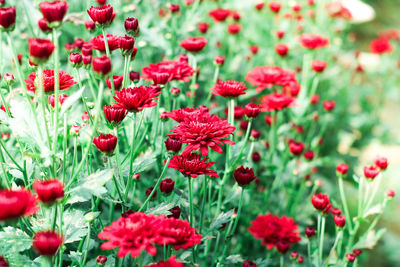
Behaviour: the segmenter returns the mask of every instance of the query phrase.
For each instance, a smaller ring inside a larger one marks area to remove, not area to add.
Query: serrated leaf
[[[5,227],[1,233],[0,231],[0,255],[13,255],[19,252],[21,252],[30,249],[32,245],[32,240],[26,233],[19,229],[9,226],[10,227]]]
[[[243,261],[243,259],[241,255],[237,254],[233,255],[228,256],[225,260],[225,263],[229,264],[233,264],[242,263]]]
[[[382,207],[382,205],[380,204],[376,204],[378,205],[375,205],[370,208],[364,213],[363,217],[365,218],[371,215],[377,214],[381,214],[383,212]]]
[[[234,209],[231,210],[225,213],[222,213],[211,223],[210,228],[209,230],[212,231],[220,228],[223,224],[228,223],[231,219],[232,216],[234,212]]]
[[[84,235],[85,236],[86,236],[88,231],[87,224],[84,217],[84,212],[80,210],[73,210],[71,211],[66,211],[64,214],[63,222],[64,222],[63,232],[65,237],[64,244],[72,243],[73,242],[80,241]]]
[[[65,113],[72,105],[80,99],[83,92],[85,88],[85,86],[82,87],[82,88],[71,95],[66,99],[62,105],[61,110],[61,114]]]
[[[163,214],[165,215],[169,215],[172,213],[167,210],[174,208],[174,203],[162,202],[162,203],[146,211],[146,214],[150,214],[159,215]]]
[[[376,232],[377,231],[373,230],[363,235],[360,239],[355,246],[355,248],[361,249],[366,248],[371,249],[376,245],[379,240],[383,235],[386,231],[386,229],[381,229]]]
[[[66,202],[70,204],[80,202],[84,202],[90,200],[94,196],[100,197],[101,195],[106,193],[107,191],[104,185],[113,177],[114,173],[112,169],[107,169],[93,174],[87,177],[82,179],[77,186],[73,188],[70,192],[70,199]]]

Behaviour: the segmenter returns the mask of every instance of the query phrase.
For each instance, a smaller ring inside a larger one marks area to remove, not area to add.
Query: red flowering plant
[[[363,81],[385,73],[369,71],[360,53],[349,53],[353,48],[348,32],[351,12],[340,5],[325,5],[324,1],[233,1],[152,1],[151,5],[142,1],[117,1],[96,0],[86,5],[73,1],[46,1],[26,6],[23,1],[15,1],[15,7],[0,1],[1,54],[0,113],[0,266],[249,266],[282,266],[307,264],[311,266],[353,266],[369,261],[367,250],[376,245],[383,232],[378,226],[379,219],[396,193],[391,189],[382,195],[393,162],[382,155],[365,164],[358,164],[356,157],[376,132],[378,106],[373,104],[376,99],[363,88],[372,85]],[[394,33],[384,32],[370,44],[371,57],[387,64],[398,49],[398,39]]]

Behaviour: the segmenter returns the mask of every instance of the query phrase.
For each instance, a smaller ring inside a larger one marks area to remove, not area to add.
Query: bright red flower
[[[99,35],[91,39],[90,42],[91,45],[94,50],[97,50],[101,52],[106,52],[106,49],[104,40],[104,36],[101,34],[99,34]],[[118,36],[111,34],[107,34],[106,37],[107,37],[107,41],[110,51],[113,51],[120,48],[120,36]]]
[[[269,7],[272,12],[277,13],[279,12],[282,6],[282,4],[281,3],[276,1],[272,1],[271,3],[270,1]]]
[[[329,196],[321,193],[319,193],[313,195],[311,200],[312,204],[316,210],[323,212],[329,211],[331,207]]]
[[[207,113],[200,114],[202,115],[188,117],[172,130],[173,134],[167,135],[177,137],[181,139],[183,143],[188,143],[189,145],[185,147],[183,153],[186,154],[195,150],[199,150],[203,156],[208,156],[208,147],[219,153],[222,153],[222,148],[219,146],[223,144],[234,145],[235,143],[228,139],[223,139],[224,137],[228,137],[237,129],[226,121],[214,115],[210,115]]]
[[[241,26],[240,24],[229,24],[228,27],[228,31],[229,33],[234,35],[239,33],[240,32],[242,27]]]
[[[182,41],[181,40],[180,46],[186,50],[186,51],[191,52],[193,53],[202,51],[205,46],[206,46],[208,41],[203,37],[190,37],[186,39]]]
[[[289,143],[289,149],[292,155],[298,155],[302,154],[303,151],[305,147],[304,143],[300,142],[297,142],[293,140],[290,140]]]
[[[125,108],[119,105],[115,104],[109,106],[105,105],[103,108],[104,113],[106,118],[108,122],[115,126],[116,125],[123,121],[126,116],[128,112]]]
[[[217,95],[224,97],[231,98],[235,98],[245,94],[246,87],[243,83],[236,81],[230,80],[232,81],[219,81],[219,82],[215,84],[214,88],[210,89],[212,90],[212,94]]]
[[[372,53],[379,54],[390,53],[393,51],[393,47],[389,39],[385,37],[380,37],[380,38],[373,40],[370,44],[370,50]]]
[[[29,57],[30,61],[36,65],[41,64],[45,62],[49,59],[53,52],[55,48],[54,44],[49,40],[45,39],[40,39],[30,38],[28,41]]]
[[[42,18],[38,20],[38,26],[41,30],[42,31],[45,33],[48,33],[52,31],[52,29],[48,26],[48,22],[43,18]]]
[[[144,266],[147,267],[184,267],[183,263],[176,261],[176,257],[173,255],[166,261],[160,261],[156,263]]]
[[[276,66],[270,67],[272,66],[265,66],[261,67],[256,67],[248,73],[245,79],[247,81],[253,85],[257,86],[256,91],[259,92],[263,91],[266,88],[270,88],[275,85],[281,86],[285,89],[291,87],[296,86],[298,83],[295,76],[295,72],[288,70]]]
[[[190,154],[178,155],[174,155],[168,166],[169,167],[174,169],[180,171],[183,175],[188,176],[195,178],[199,175],[208,175],[212,177],[219,177],[216,171],[208,169],[215,164],[212,162],[206,162],[207,158],[201,160],[201,156],[199,154],[189,153]]]
[[[156,86],[148,86],[150,87],[142,86],[137,87],[132,87],[124,88],[120,91],[115,92],[116,96],[114,96],[115,101],[116,101],[126,109],[131,112],[136,112],[141,111],[145,108],[156,106],[158,104],[154,101],[158,99],[157,97],[161,92],[160,87]]]
[[[289,47],[285,44],[276,44],[275,46],[275,50],[277,54],[283,57],[287,55],[289,50]]]
[[[93,144],[102,152],[108,154],[112,153],[114,151],[117,144],[117,137],[111,134],[107,134],[107,135],[100,134],[98,137],[94,137],[93,140]]]
[[[158,235],[161,237],[161,242],[156,243],[161,245],[166,244],[170,244],[175,250],[184,249],[184,250],[192,247],[197,244],[201,242],[202,235],[195,233],[195,228],[191,227],[189,222],[171,217],[172,218],[164,219]]]
[[[53,107],[54,109],[55,107],[55,95],[51,94],[53,95],[49,95],[48,99],[49,105]],[[59,102],[61,106],[68,98],[68,95],[64,94],[60,94],[62,95],[59,95]]]
[[[289,249],[292,244],[298,243],[301,239],[297,230],[298,226],[293,220],[293,219],[285,216],[279,217],[268,214],[266,215],[259,215],[255,220],[251,222],[251,226],[248,230],[254,237],[258,239],[263,239],[262,244],[266,246],[268,250],[275,248],[282,253],[284,253]],[[286,251],[285,251],[277,246],[283,247],[282,245],[285,245]]]
[[[374,162],[376,166],[382,170],[383,170],[387,169],[388,165],[388,159],[385,157],[377,157]]]
[[[23,188],[16,190],[6,189],[0,190],[0,221],[11,220],[16,219],[23,216],[30,216],[36,213],[39,209],[37,205],[37,199],[28,189]]]
[[[54,92],[55,83],[54,70],[46,69],[48,70],[43,70],[43,80],[44,92],[46,93],[50,92]],[[63,71],[59,71],[59,84],[60,90],[64,90],[68,89],[73,85],[77,83],[74,81],[72,76],[71,76],[67,73]],[[34,71],[33,73],[29,74],[28,79],[25,79],[27,90],[32,92],[39,91],[39,82],[36,78],[38,77]]]
[[[105,55],[98,57],[94,57],[93,60],[92,64],[93,70],[95,73],[96,74],[102,77],[103,77],[110,73],[112,69],[111,59]],[[84,58],[83,56],[84,65],[86,56]],[[91,60],[91,56],[89,56]]]
[[[14,6],[15,7],[11,7],[3,8],[5,7],[0,7],[0,28],[1,28],[7,31],[11,31],[15,28],[16,14],[16,7]]]
[[[342,175],[342,176],[346,175],[349,168],[349,165],[344,163],[340,163],[342,164],[338,164],[336,168],[336,171],[338,175]]]
[[[57,23],[62,22],[63,19],[68,9],[68,5],[66,1],[55,1],[51,2],[47,1],[39,4],[39,7],[42,14],[44,18],[50,25],[55,22]]]
[[[46,256],[50,257],[55,255],[57,252],[63,241],[63,239],[60,235],[53,231],[43,231],[35,234],[32,244],[34,249],[39,255]]]
[[[300,41],[303,47],[310,49],[319,49],[328,45],[329,44],[329,40],[326,38],[320,35],[316,34],[309,34],[305,33],[300,36]]]
[[[33,183],[33,187],[37,194],[40,201],[44,203],[52,203],[58,199],[60,199],[64,197],[64,185],[57,179],[52,179],[50,180],[37,180]]]
[[[295,102],[295,98],[291,96],[284,94],[274,93],[272,94],[263,96],[261,99],[261,104],[264,111],[279,111],[283,109],[288,108],[293,106]]]
[[[208,23],[204,23],[200,22],[198,25],[198,30],[202,33],[206,33],[208,31],[209,25]]]
[[[121,89],[124,76],[123,78],[122,74],[121,76],[117,75],[113,75],[113,78],[114,88],[117,92],[118,91]],[[112,88],[110,78],[107,78],[106,81],[107,86],[110,90]]]
[[[365,166],[363,170],[364,171],[364,175],[367,179],[371,179],[371,180],[375,178],[380,172],[380,169],[378,167],[372,166]]]
[[[325,110],[329,112],[333,110],[335,108],[336,104],[336,102],[332,100],[326,100],[325,102],[324,100],[323,106]]]
[[[227,9],[218,8],[213,10],[212,10],[208,13],[210,17],[212,17],[216,22],[220,22],[224,21],[228,18],[231,13],[231,11]]]
[[[113,21],[116,15],[117,14],[113,12],[113,7],[110,5],[105,5],[98,7],[94,7],[92,6],[87,12],[92,20],[99,26],[101,27],[105,27],[110,25]]]
[[[345,216],[341,215],[337,215],[335,216],[334,217],[334,221],[335,225],[339,227],[339,228],[343,228],[345,226],[346,222]]]
[[[136,258],[140,255],[142,250],[146,250],[152,256],[156,255],[156,250],[155,243],[164,241],[160,237],[158,233],[163,221],[158,216],[138,212],[127,215],[129,216],[119,218],[117,221],[112,222],[110,226],[105,226],[103,232],[98,234],[98,238],[108,241],[101,245],[101,249],[108,250],[118,248],[117,256],[122,258],[129,254],[134,258]]]
[[[197,108],[185,107],[187,108],[178,109],[171,111],[173,112],[168,112],[166,115],[173,120],[174,120],[180,123],[181,122],[183,122],[185,118],[191,117],[194,116],[201,116],[206,113],[207,113],[207,110],[200,108],[202,107]]]
[[[327,66],[327,62],[325,61],[317,60],[313,60],[312,63],[312,67],[313,71],[317,72],[315,73],[320,73],[324,71]]]
[[[152,74],[155,72],[168,73],[172,78],[172,80],[178,80],[186,82],[187,82],[191,79],[189,77],[193,75],[195,71],[193,70],[187,62],[179,61],[162,61],[162,62],[154,64],[149,64],[149,66],[142,69],[143,76],[141,77],[147,80],[152,80]]]

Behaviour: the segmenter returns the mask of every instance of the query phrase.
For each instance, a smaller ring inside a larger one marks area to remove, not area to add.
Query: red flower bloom
[[[57,252],[63,241],[63,239],[60,235],[53,231],[43,231],[35,234],[32,245],[35,250],[39,255],[51,257],[55,255]]]
[[[33,183],[33,187],[37,194],[40,201],[44,203],[52,203],[58,199],[60,199],[64,197],[64,185],[57,179],[52,179],[50,180],[37,180]]]
[[[182,141],[180,139],[173,136],[170,137],[169,136],[165,142],[166,148],[169,152],[170,151],[174,153],[178,153],[181,150],[182,146]]]
[[[157,96],[162,92],[158,86],[148,86],[150,87],[142,86],[137,87],[132,87],[124,88],[120,91],[116,91],[115,94],[114,99],[121,105],[126,109],[131,112],[137,112],[142,110],[145,108],[156,106],[158,104],[154,101],[158,99]]]
[[[298,231],[297,232],[298,226],[292,219],[285,216],[279,217],[269,214],[265,215],[259,215],[256,220],[251,222],[251,226],[248,230],[254,237],[258,239],[263,239],[262,244],[266,246],[268,250],[272,249],[273,247],[277,248],[279,252],[285,253],[289,248],[293,244],[299,242],[301,238]],[[283,244],[286,248],[285,252],[283,248],[282,250]],[[280,246],[281,248],[277,247]]]
[[[228,31],[229,33],[234,35],[239,33],[240,32],[242,27],[241,26],[240,24],[229,24],[228,27]]]
[[[181,122],[183,122],[185,118],[191,117],[194,116],[201,116],[206,113],[207,113],[207,110],[200,108],[202,107],[197,108],[185,107],[187,108],[178,109],[168,113],[166,115],[173,120],[174,120],[180,123]]]
[[[180,46],[186,50],[186,51],[194,53],[196,52],[200,52],[206,46],[208,41],[203,37],[190,37],[186,39],[182,41],[181,40]]]
[[[122,55],[128,55],[132,53],[134,48],[135,40],[133,37],[125,35],[126,36],[119,37],[119,47],[121,50]]]
[[[335,108],[336,104],[336,102],[332,100],[326,100],[325,102],[324,100],[323,106],[325,110],[329,112],[333,110]]]
[[[38,26],[41,30],[42,31],[45,33],[48,33],[52,31],[52,30],[48,25],[47,21],[43,18],[42,18],[38,20]]]
[[[104,36],[101,34],[98,35],[90,40],[90,43],[93,49],[97,50],[101,52],[106,52],[106,49],[104,40]],[[106,37],[107,37],[107,41],[110,51],[113,51],[119,48],[120,48],[120,36],[118,36],[111,34],[107,34]]]
[[[210,89],[212,90],[212,94],[217,95],[224,97],[231,98],[235,98],[245,94],[246,87],[243,83],[236,81],[230,80],[232,81],[219,81],[219,82],[215,84],[214,88]]]
[[[317,72],[315,73],[320,73],[324,71],[327,66],[327,62],[319,60],[313,60],[312,63],[312,67],[313,71]]]
[[[6,189],[0,190],[0,221],[16,219],[23,216],[30,216],[34,214],[38,211],[37,200],[35,196],[28,190],[23,188],[16,190]]]
[[[134,258],[138,257],[142,250],[146,250],[152,256],[156,255],[156,249],[155,245],[156,241],[160,242],[164,241],[160,237],[158,233],[162,223],[159,217],[154,215],[148,215],[138,212],[127,215],[129,216],[119,218],[117,221],[112,222],[110,226],[105,226],[103,232],[98,234],[98,238],[108,241],[101,245],[101,249],[108,250],[118,248],[117,256],[121,258],[129,254]]]
[[[105,27],[110,25],[114,19],[116,15],[117,14],[113,12],[113,7],[110,5],[105,5],[98,7],[94,7],[92,6],[87,12],[92,20],[99,26],[101,27]]]
[[[16,15],[16,7],[7,7],[9,8],[0,7],[0,27],[4,30],[8,31],[12,31],[15,27]]]
[[[328,45],[329,44],[329,40],[326,38],[320,35],[316,34],[309,34],[305,33],[300,36],[300,41],[302,45],[304,48],[313,49],[319,49]]]
[[[117,137],[112,135],[113,134],[109,134],[105,135],[101,134],[97,137],[94,137],[93,139],[93,143],[101,152],[109,154],[113,152],[117,144]]]
[[[94,57],[92,64],[93,68],[93,70],[97,75],[101,76],[105,76],[111,72],[112,66],[110,58],[105,55],[98,57]],[[83,59],[84,59],[85,62],[85,56]]]
[[[289,49],[289,47],[285,44],[276,44],[275,46],[275,50],[278,55],[283,56],[281,57],[287,56]]]
[[[202,33],[206,33],[208,31],[209,25],[208,23],[201,23],[201,21],[198,25],[198,30]]]
[[[113,78],[114,88],[117,92],[118,91],[121,89],[124,76],[123,78],[122,74],[121,76],[117,75],[113,75]],[[112,88],[110,78],[107,78],[106,81],[107,86],[110,90]]]
[[[209,175],[212,177],[219,177],[216,171],[208,169],[215,164],[212,162],[206,162],[207,158],[200,160],[201,156],[193,153],[188,154],[180,155],[174,155],[168,166],[169,167],[179,171],[186,176],[190,176],[195,178],[199,175]]]
[[[142,68],[143,78],[147,80],[152,80],[153,73],[157,72],[162,73],[168,73],[172,80],[180,80],[186,82],[190,81],[189,77],[193,75],[195,71],[193,70],[187,62],[179,61],[162,61],[162,62],[154,64],[149,64],[149,66],[147,67]]]
[[[81,54],[79,53],[71,53],[69,56],[69,60],[71,64],[74,68],[78,68],[82,65],[83,59]]]
[[[346,222],[345,216],[340,215],[336,215],[335,217],[334,215],[334,221],[335,225],[339,227],[339,228],[343,228],[345,226]]]
[[[54,109],[55,107],[55,95],[49,95],[48,99],[49,105],[53,107]],[[68,97],[68,95],[64,94],[60,95],[59,96],[59,101],[60,105],[62,105]]]
[[[300,142],[297,142],[293,140],[290,140],[289,143],[289,148],[290,152],[294,155],[298,155],[302,154],[303,151],[305,147],[304,143]]]
[[[252,103],[250,103],[246,105],[244,109],[245,115],[249,118],[256,118],[259,114],[261,111],[259,105]]]
[[[393,51],[393,47],[389,39],[385,37],[380,37],[380,38],[373,40],[370,44],[370,50],[372,53],[379,54],[390,53]]]
[[[371,179],[371,180],[373,179],[379,174],[380,170],[378,167],[372,166],[365,166],[363,170],[364,170],[364,175],[367,179]]]
[[[259,92],[263,91],[266,88],[270,88],[275,85],[278,85],[284,88],[292,87],[298,84],[298,83],[295,77],[295,73],[294,72],[278,67],[265,66],[261,67],[256,67],[248,73],[245,79],[247,81],[253,85],[257,86],[256,91]]]
[[[336,171],[338,175],[342,175],[342,176],[346,175],[349,168],[349,165],[344,163],[340,163],[342,164],[338,164],[336,168]]]
[[[295,98],[291,96],[285,94],[273,93],[273,94],[262,96],[261,101],[262,107],[264,111],[279,111],[285,108],[288,108],[293,106],[295,101]]]
[[[212,17],[215,21],[216,22],[220,22],[224,21],[228,18],[231,13],[231,11],[227,9],[218,8],[213,10],[212,10],[208,13],[210,17]]]
[[[29,57],[30,61],[37,65],[45,62],[49,59],[53,52],[55,48],[54,44],[49,40],[45,39],[40,39],[30,38],[28,41],[28,47],[30,56]]]
[[[249,260],[244,260],[242,264],[242,267],[257,267],[257,264]]]
[[[175,183],[172,179],[168,178],[163,180],[160,182],[160,191],[165,194],[168,195],[174,190]]]
[[[184,149],[183,153],[186,154],[194,150],[199,150],[203,156],[208,156],[208,147],[219,153],[222,153],[222,148],[219,146],[224,143],[230,145],[234,145],[235,143],[228,139],[223,139],[224,137],[228,137],[235,131],[235,127],[230,125],[227,121],[220,118],[214,115],[209,115],[207,112],[200,115],[188,117],[172,130],[173,134],[167,135],[177,137],[181,139],[183,143],[188,143],[189,145]]]
[[[127,18],[126,20],[125,18],[124,26],[127,33],[133,36],[137,36],[139,32],[139,24],[137,19],[135,18]]]
[[[146,267],[183,267],[185,266],[181,263],[176,261],[176,257],[173,255],[166,261],[160,261],[157,263],[156,263],[149,265],[144,266]]]
[[[329,196],[321,193],[319,193],[313,195],[311,201],[314,208],[322,212],[329,211],[331,207]]]
[[[39,4],[39,7],[45,20],[50,24],[50,28],[52,23],[61,23],[68,9],[68,6],[66,1],[55,1],[51,2],[47,1]]]
[[[125,108],[119,105],[115,104],[109,106],[105,105],[103,108],[104,113],[106,118],[108,122],[115,126],[122,122],[126,116],[128,112]]]
[[[272,1],[271,3],[270,1],[269,7],[272,12],[277,13],[279,12],[282,6],[282,4],[281,3],[276,1]]]
[[[48,93],[49,92],[54,92],[55,84],[54,70],[46,69],[48,70],[43,70],[43,80],[44,92]],[[59,71],[59,84],[60,90],[64,90],[68,89],[73,85],[77,83],[74,81],[72,76],[71,76],[67,73],[63,71]],[[28,91],[34,92],[39,89],[39,81],[36,79],[37,77],[36,73],[32,72],[34,73],[29,74],[28,79],[25,79],[26,85]]]
[[[377,157],[374,162],[376,166],[382,170],[383,170],[387,169],[388,165],[388,159],[384,157]]]
[[[233,175],[237,183],[241,186],[246,186],[256,179],[256,177],[252,168],[246,168],[242,166],[240,166],[234,171]]]
[[[156,243],[161,245],[166,244],[171,244],[175,250],[184,249],[184,250],[192,247],[197,244],[201,242],[202,235],[195,233],[195,228],[191,227],[189,222],[178,219],[172,218],[164,219],[159,231],[160,241]]]

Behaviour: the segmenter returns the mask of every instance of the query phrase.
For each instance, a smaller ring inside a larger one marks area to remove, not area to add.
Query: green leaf
[[[174,203],[162,202],[162,203],[146,211],[146,214],[152,214],[159,215],[163,214],[165,215],[169,215],[172,213],[168,211],[168,210],[174,207]]]
[[[83,92],[85,88],[84,85],[82,88],[71,95],[66,99],[62,105],[61,110],[61,114],[65,113],[72,105],[80,99]]]
[[[30,249],[32,245],[32,240],[26,233],[19,229],[9,226],[4,228],[3,227],[3,231],[0,234],[0,255],[13,255],[19,252],[21,252]]]
[[[379,240],[383,235],[386,231],[386,229],[381,229],[376,232],[375,230],[374,230],[364,234],[360,239],[355,246],[355,248],[361,249],[366,248],[371,249],[376,245]]]
[[[64,223],[63,232],[65,237],[64,244],[72,243],[73,242],[79,241],[83,238],[82,237],[87,235],[88,230],[87,226],[87,222],[85,221],[84,212],[80,210],[73,210],[69,211],[65,211],[63,221]]]
[[[382,205],[380,204],[376,204],[378,205],[375,205],[371,207],[364,213],[363,218],[365,218],[371,215],[380,214],[383,212],[382,207]]]
[[[107,169],[93,174],[87,177],[80,180],[79,184],[70,191],[70,198],[67,203],[72,204],[72,203],[83,202],[90,200],[94,196],[100,197],[103,194],[107,193],[107,189],[103,186],[112,178],[114,174],[112,169]]]
[[[212,231],[218,229],[224,224],[229,222],[230,220],[231,222],[231,218],[234,212],[234,209],[231,210],[225,213],[222,213],[211,223],[210,228],[209,230]]]

